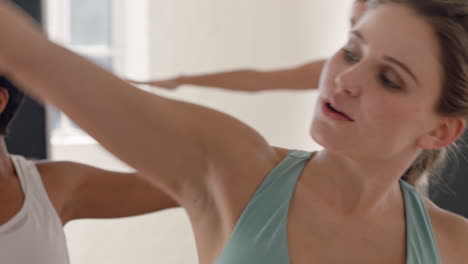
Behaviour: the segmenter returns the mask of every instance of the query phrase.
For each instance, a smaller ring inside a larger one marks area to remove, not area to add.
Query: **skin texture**
[[[120,173],[97,168],[78,163],[62,161],[38,161],[36,164],[48,195],[56,211],[64,225],[72,220],[86,218],[112,218],[132,216],[153,212],[179,206],[171,198],[137,173]],[[2,207],[0,214],[0,225],[8,222],[20,209],[24,201],[24,194],[5,145],[3,138],[0,138],[0,203]]]
[[[40,174],[47,193],[56,211],[64,225],[72,220],[84,218],[112,218],[138,215],[148,213],[178,206],[171,197],[167,195],[154,185],[137,173],[121,173],[101,169],[74,162],[58,161],[45,161],[35,162]],[[24,194],[6,146],[4,137],[0,135],[0,208],[0,225],[6,223],[18,213],[24,203]],[[5,110],[9,97],[6,89],[0,87],[0,111]]]
[[[416,59],[419,55],[431,59],[438,53],[435,37],[427,24],[404,5],[386,4],[366,14],[354,27],[366,40],[367,45],[357,43],[351,61],[341,49],[328,63],[320,81],[320,96],[334,100],[336,105],[353,116],[354,122],[326,118],[322,108],[316,111],[311,128],[311,136],[325,146],[306,166],[296,186],[288,217],[288,247],[292,263],[404,263],[406,254],[405,235],[405,219],[402,195],[397,180],[421,150],[441,147],[450,144],[459,136],[465,125],[462,118],[446,118],[439,115],[432,109],[442,85],[436,83],[444,72],[435,64],[427,65]],[[247,202],[268,173],[285,157],[287,150],[271,147],[257,132],[234,118],[207,108],[158,96],[135,88],[93,64],[46,40],[17,9],[7,3],[0,3],[0,32],[8,37],[0,44],[0,67],[31,94],[57,106],[113,153],[139,171],[145,177],[171,196],[187,210],[195,235],[200,263],[213,263],[221,252]],[[467,220],[442,210],[427,202],[427,204],[443,263],[463,263],[467,260],[468,226]],[[385,60],[387,56],[403,61],[425,87],[420,86],[401,69]],[[388,91],[378,77],[381,73],[409,90],[403,92]],[[409,111],[416,111],[405,116],[396,111],[391,118],[378,107],[403,107]],[[393,133],[384,139],[379,133],[386,133],[372,123],[375,122],[388,129],[405,131]],[[395,37],[395,28],[399,28],[401,34],[410,38]],[[413,106],[409,103],[415,94],[421,95]],[[351,148],[351,142],[362,144],[362,148]],[[383,147],[389,147],[389,153],[377,151]],[[48,65],[39,64],[47,58]],[[397,144],[390,147],[387,140]],[[367,81],[365,87],[360,77]],[[121,120],[128,120],[123,127]],[[367,139],[377,145],[369,145]],[[346,43],[346,50],[352,48]]]

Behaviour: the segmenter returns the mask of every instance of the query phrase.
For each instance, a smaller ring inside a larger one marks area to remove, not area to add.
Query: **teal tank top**
[[[287,241],[287,220],[289,205],[294,192],[296,183],[312,153],[298,150],[291,150],[285,159],[278,164],[264,180],[248,203],[241,215],[225,247],[216,263],[221,264],[290,264]],[[404,181],[399,181],[403,191],[405,205],[407,236],[407,264],[441,264],[440,258],[428,214],[422,198],[415,189]]]

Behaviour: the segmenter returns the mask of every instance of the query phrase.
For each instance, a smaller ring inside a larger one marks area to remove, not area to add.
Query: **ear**
[[[0,113],[3,113],[8,103],[9,99],[9,93],[7,89],[3,87],[0,87]]]
[[[419,147],[423,149],[439,149],[447,146],[451,144],[457,140],[461,136],[465,129],[466,125],[466,121],[464,118],[456,117],[449,117],[442,119],[439,125],[428,133],[420,138],[418,142]]]

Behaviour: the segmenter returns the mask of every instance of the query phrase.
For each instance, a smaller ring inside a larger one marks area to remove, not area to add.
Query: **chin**
[[[313,140],[319,145],[328,150],[334,151],[341,145],[339,136],[333,133],[333,131],[329,131],[326,126],[324,126],[318,123],[313,123],[310,129],[310,135]],[[343,139],[341,136],[341,140]]]
[[[310,133],[311,138],[319,145],[323,147],[327,152],[334,153],[341,156],[349,156],[347,157],[355,156],[359,156],[363,154],[361,149],[357,140],[353,140],[343,134],[334,133],[334,131],[330,131],[330,129],[326,129],[326,126],[322,126],[318,124],[311,126]]]

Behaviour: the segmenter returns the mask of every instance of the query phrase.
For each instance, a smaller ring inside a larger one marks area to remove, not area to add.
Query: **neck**
[[[10,157],[6,146],[5,141],[3,136],[0,136],[0,180],[4,181],[5,180],[10,180],[15,174],[13,165],[10,159]]]
[[[339,214],[346,215],[376,215],[382,212],[382,208],[386,210],[390,207],[396,206],[395,208],[401,207],[402,198],[399,180],[401,176],[409,166],[415,155],[400,155],[396,158],[388,160],[376,160],[352,159],[329,151],[325,149],[316,154],[310,163],[310,171],[311,171],[309,188],[316,198],[321,200],[333,211]]]

